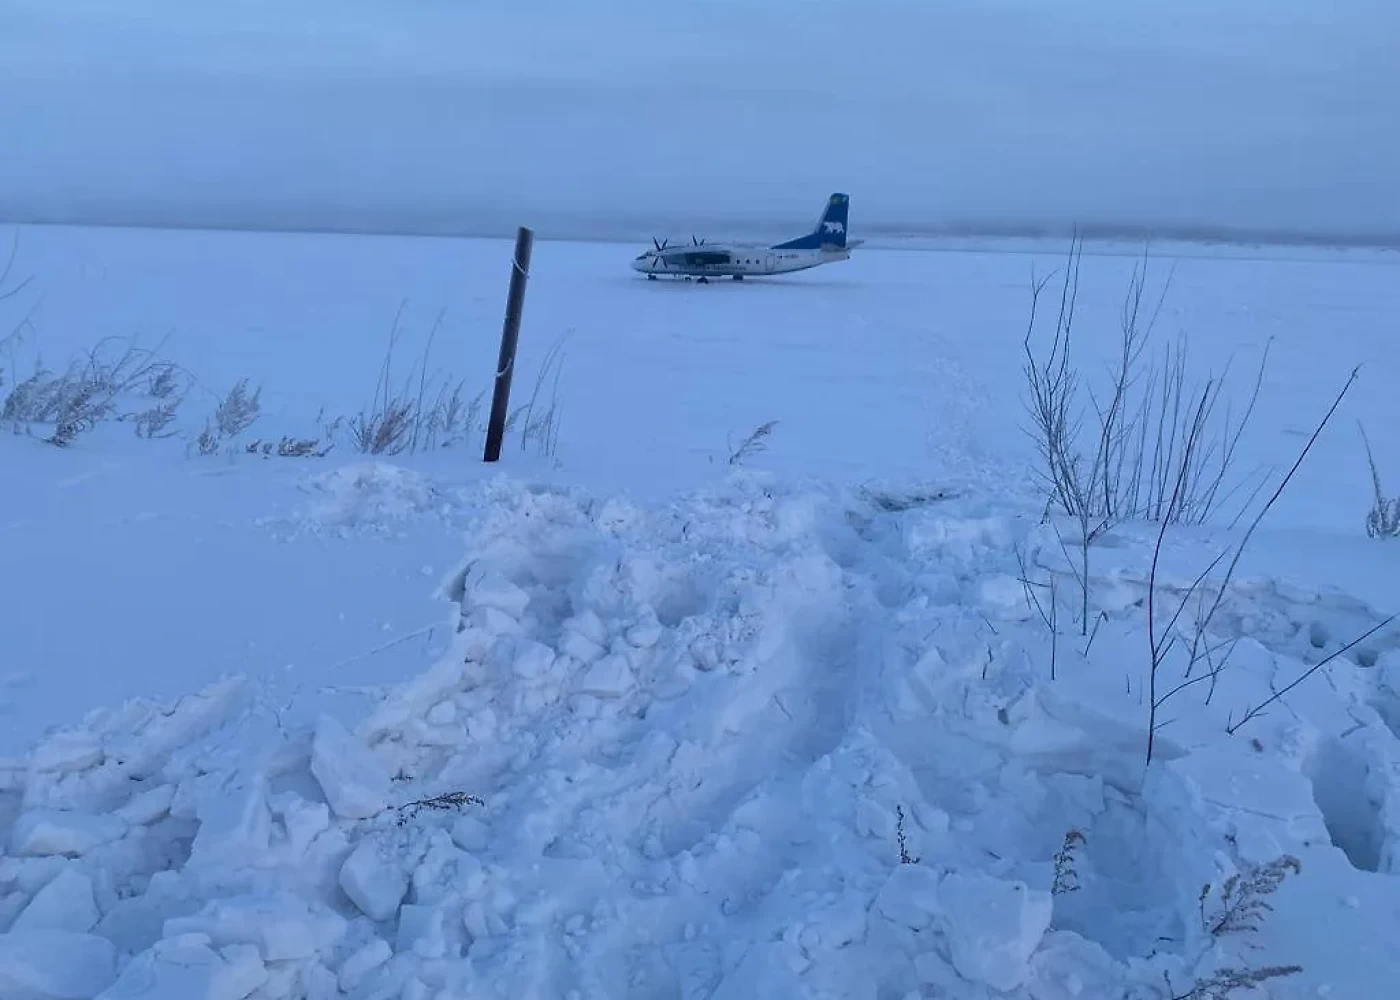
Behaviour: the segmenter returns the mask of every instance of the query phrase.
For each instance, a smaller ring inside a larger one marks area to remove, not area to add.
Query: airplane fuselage
[[[823,264],[850,259],[850,248],[830,246],[817,249],[779,249],[758,244],[704,244],[645,251],[632,261],[633,269],[651,276],[700,277],[708,278],[777,275],[809,269]]]

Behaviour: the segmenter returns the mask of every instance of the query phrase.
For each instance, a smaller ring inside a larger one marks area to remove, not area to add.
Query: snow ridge
[[[432,1000],[472,994],[523,1000],[956,997],[1153,997],[1243,953],[1241,945],[1200,939],[1199,886],[1287,851],[1304,863],[1254,961],[1290,960],[1325,913],[1372,954],[1366,963],[1319,957],[1288,987],[1355,996],[1399,971],[1384,939],[1357,916],[1395,905],[1394,875],[1400,871],[1400,742],[1377,707],[1377,685],[1316,682],[1323,694],[1230,740],[1220,723],[1296,662],[1254,641],[1212,700],[1185,696],[1159,762],[1143,774],[1141,686],[1132,679],[1136,584],[1115,567],[1102,571],[1112,613],[1089,651],[1067,639],[1051,682],[1044,636],[1018,579],[1018,552],[1057,572],[1058,541],[1034,519],[956,496],[889,510],[860,496],[745,476],[658,507],[500,480],[481,486],[465,558],[443,584],[455,637],[448,655],[350,721],[324,714],[305,730],[288,730],[245,683],[232,679],[168,708],[134,703],[49,738],[0,785],[0,995],[108,1000]],[[1055,856],[1072,828],[1086,837],[1074,892],[1053,892]],[[1395,649],[1377,649],[1374,674],[1394,677]],[[1255,588],[1239,601],[1283,607]],[[1328,797],[1340,781],[1365,794]],[[1338,614],[1369,614],[1351,601]]]

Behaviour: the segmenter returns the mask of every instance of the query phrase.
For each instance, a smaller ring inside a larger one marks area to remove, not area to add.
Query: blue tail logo
[[[834,193],[830,197],[825,209],[814,230],[805,236],[776,245],[771,249],[816,250],[824,247],[845,248],[847,244],[847,227],[849,207],[849,196],[844,193]]]

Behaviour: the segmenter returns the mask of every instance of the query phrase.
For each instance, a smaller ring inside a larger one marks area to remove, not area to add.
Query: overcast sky
[[[507,229],[517,223],[601,235],[673,225],[808,222],[832,189],[852,193],[852,228],[1123,226],[1400,236],[1400,4],[1378,0],[1059,0],[665,0],[230,0],[202,5],[156,0],[68,0],[4,0],[0,10],[0,214],[13,218],[456,230]]]

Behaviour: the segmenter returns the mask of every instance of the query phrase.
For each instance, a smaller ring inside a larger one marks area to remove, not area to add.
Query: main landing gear
[[[710,284],[712,279],[708,275],[678,274],[672,274],[670,277],[678,278],[687,282],[694,282],[702,284]],[[658,280],[659,276],[657,273],[649,272],[646,275],[647,280],[652,281]],[[745,276],[741,274],[729,275],[735,281],[743,281]]]

